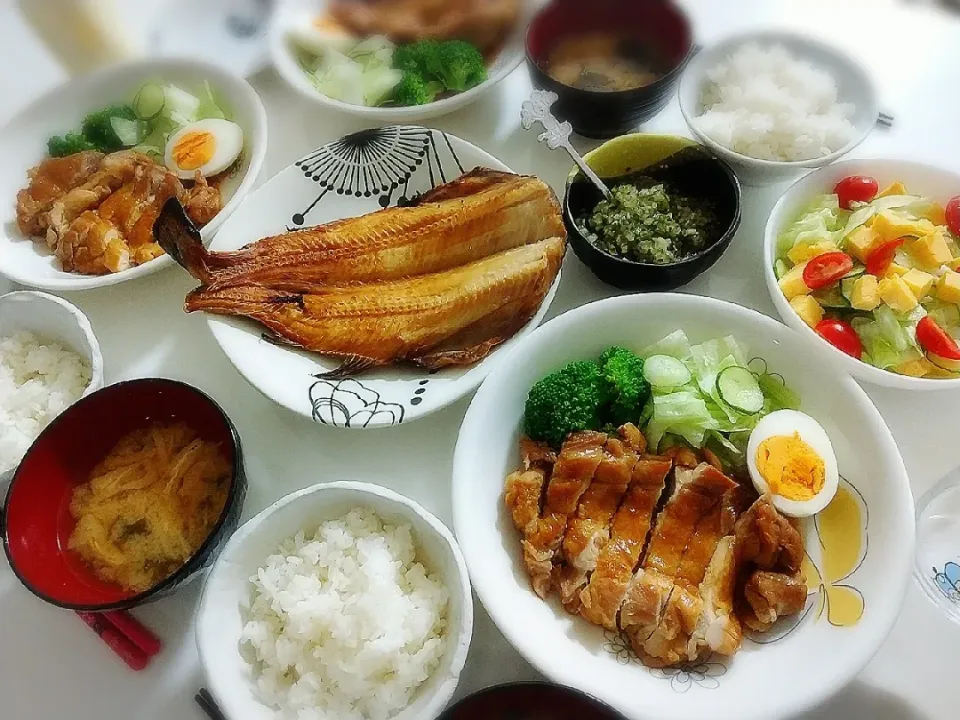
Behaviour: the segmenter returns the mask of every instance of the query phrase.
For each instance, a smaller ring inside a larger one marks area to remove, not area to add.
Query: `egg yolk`
[[[212,132],[194,131],[185,134],[176,142],[172,150],[172,157],[176,165],[183,170],[196,170],[206,164],[213,157],[216,147],[216,141]]]
[[[792,435],[778,435],[767,438],[761,442],[757,450],[756,460],[757,468],[769,487],[772,493],[791,500],[803,501],[813,499],[825,485],[825,465],[823,460],[795,431]]]

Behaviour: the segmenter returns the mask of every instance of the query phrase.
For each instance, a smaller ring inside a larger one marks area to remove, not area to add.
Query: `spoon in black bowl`
[[[609,199],[611,195],[610,190],[586,163],[583,158],[568,141],[573,129],[569,122],[560,123],[551,113],[550,108],[559,96],[551,91],[534,90],[529,100],[523,101],[521,109],[521,126],[528,131],[536,121],[546,130],[538,136],[538,142],[545,142],[552,151],[558,148],[564,149],[594,186],[602,193],[603,197]]]

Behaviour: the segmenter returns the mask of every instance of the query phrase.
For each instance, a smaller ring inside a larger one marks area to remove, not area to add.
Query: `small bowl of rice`
[[[687,67],[678,87],[681,112],[694,135],[734,169],[743,184],[763,185],[795,179],[806,171],[833,163],[861,143],[875,126],[879,116],[877,93],[873,82],[860,64],[837,49],[799,34],[769,31],[733,36],[697,54]]]
[[[367,483],[335,482],[316,485],[286,496],[243,525],[228,542],[205,582],[197,620],[197,643],[208,687],[227,717],[249,720],[274,720],[278,717],[332,720],[425,720],[437,717],[455,692],[472,637],[473,613],[471,589],[463,557],[451,532],[436,518],[414,502],[387,489]]]
[[[0,489],[8,483],[30,446],[48,424],[76,401],[103,386],[103,362],[99,346],[89,321],[79,309],[65,300],[42,292],[18,291],[0,296]]]

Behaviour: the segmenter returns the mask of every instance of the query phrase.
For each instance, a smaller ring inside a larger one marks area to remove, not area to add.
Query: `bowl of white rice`
[[[414,502],[390,490],[371,484],[347,481],[316,485],[286,496],[243,525],[229,541],[205,581],[197,621],[197,642],[209,689],[228,718],[250,720],[388,720],[430,720],[440,714],[455,691],[471,640],[473,620],[472,594],[465,564],[452,533],[435,517]]]
[[[681,112],[695,136],[720,157],[728,161],[744,184],[761,185],[794,179],[806,171],[832,163],[861,143],[875,126],[879,115],[877,92],[867,72],[856,61],[833,47],[797,34],[769,31],[731,37],[697,54],[685,71],[678,88]]]
[[[42,292],[18,291],[0,296],[0,488],[7,483],[34,440],[51,421],[79,399],[103,387],[103,362],[99,346],[89,321],[79,309],[62,299]]]

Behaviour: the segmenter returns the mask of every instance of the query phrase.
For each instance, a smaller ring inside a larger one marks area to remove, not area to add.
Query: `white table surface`
[[[451,519],[450,478],[453,448],[468,399],[408,426],[356,433],[317,425],[272,404],[237,374],[216,345],[201,315],[184,315],[180,305],[193,280],[176,267],[122,286],[68,296],[88,314],[102,344],[108,382],[144,376],[167,376],[193,383],[213,395],[236,422],[244,443],[250,485],[245,518],[290,491],[321,481],[345,478],[377,482],[413,497],[448,523]],[[0,718],[15,720],[142,718],[146,720],[201,720],[192,698],[202,679],[191,625],[200,587],[196,582],[175,596],[137,610],[137,614],[163,638],[166,649],[144,673],[131,673],[82,623],[69,613],[45,605],[20,586],[4,560],[0,562]],[[872,70],[881,86],[883,107],[897,116],[894,130],[874,133],[856,155],[903,157],[960,168],[960,21],[920,8],[907,9],[891,0],[783,2],[779,0],[688,0],[699,41],[708,43],[727,32],[765,25],[807,29],[847,48]],[[960,716],[960,632],[912,585],[899,622],[874,660],[852,685],[806,718],[951,719]],[[560,190],[571,163],[564,156],[540,146],[518,126],[519,105],[531,88],[523,68],[475,105],[436,121],[436,126],[478,144],[520,172],[535,173]],[[959,465],[957,394],[900,392],[867,387],[899,442],[917,496],[948,470]],[[742,226],[725,257],[685,291],[720,297],[775,315],[759,267],[762,230],[767,214],[784,187],[744,188]],[[325,112],[290,92],[271,69],[251,80],[267,106],[271,139],[261,183],[316,146],[359,128],[351,118]],[[13,10],[10,0],[0,0],[0,123],[64,76]],[[473,646],[460,684],[459,695],[499,682],[538,678],[538,674],[510,647],[478,604]],[[569,253],[552,315],[611,294]],[[675,102],[643,129],[678,133],[686,131]],[[159,1],[128,4],[147,20]]]

